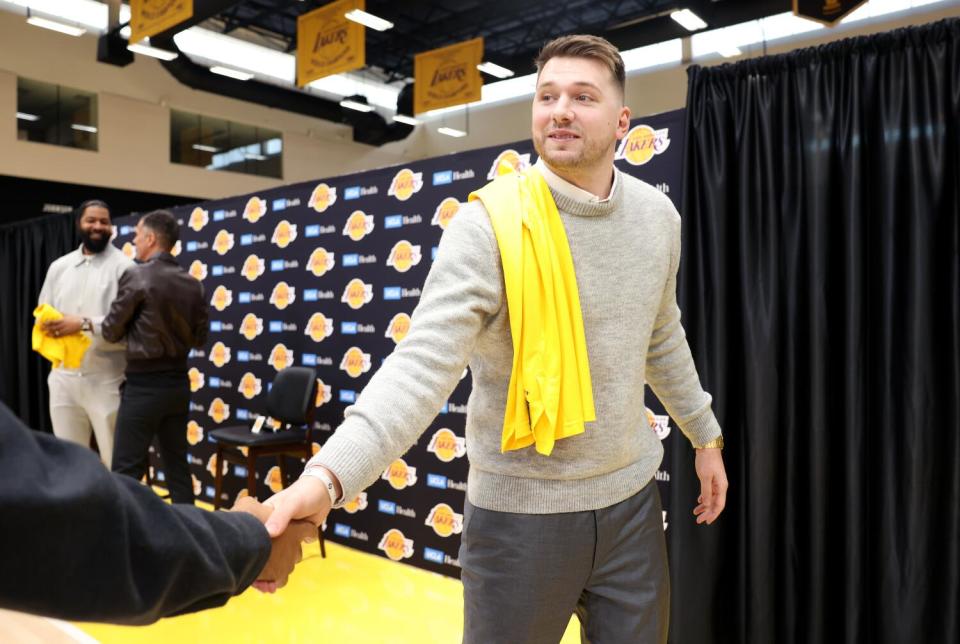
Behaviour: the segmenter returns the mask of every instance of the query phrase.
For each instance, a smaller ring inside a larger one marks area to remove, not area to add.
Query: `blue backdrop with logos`
[[[195,494],[208,502],[214,497],[215,456],[206,433],[224,424],[250,421],[264,408],[266,392],[276,371],[293,364],[315,366],[320,377],[314,451],[318,449],[381,362],[404,336],[442,233],[469,193],[485,184],[503,159],[521,168],[536,160],[530,141],[523,141],[399,166],[282,187],[270,191],[174,208],[182,226],[177,259],[203,284],[212,309],[208,345],[192,354],[190,364],[192,396],[188,436]],[[385,471],[378,482],[329,517],[326,533],[331,540],[447,575],[459,576],[458,551],[468,467],[463,429],[471,379],[467,373],[419,442]],[[617,167],[659,188],[679,205],[684,115],[682,110],[633,120],[630,132],[617,149]],[[647,392],[651,428],[664,442],[666,464],[676,435],[654,396]],[[246,492],[246,469],[225,463],[224,501],[228,505]],[[264,458],[257,475],[259,499],[281,490],[280,468]],[[120,218],[116,243],[132,256],[133,218]],[[669,485],[670,473],[662,469],[656,475],[661,486]],[[669,526],[666,490],[662,489],[665,530]],[[152,455],[158,481],[163,481],[162,464]]]

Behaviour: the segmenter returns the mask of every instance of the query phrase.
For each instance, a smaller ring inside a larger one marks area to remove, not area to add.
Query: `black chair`
[[[214,509],[220,509],[224,460],[245,466],[248,474],[247,489],[250,496],[256,498],[256,463],[259,458],[272,456],[276,457],[281,473],[281,485],[285,487],[287,483],[287,471],[284,456],[291,456],[309,459],[312,455],[312,428],[316,406],[317,374],[313,368],[292,366],[279,371],[267,395],[267,414],[282,423],[281,428],[275,431],[266,423],[259,433],[253,433],[248,426],[233,426],[212,430],[209,435],[216,443],[216,466]],[[321,554],[325,558],[325,545],[321,526],[317,531]],[[240,449],[246,448],[246,456]]]

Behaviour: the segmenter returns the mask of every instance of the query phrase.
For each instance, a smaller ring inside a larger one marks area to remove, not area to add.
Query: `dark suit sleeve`
[[[199,284],[200,288],[200,295],[199,299],[196,319],[194,325],[193,336],[193,348],[203,347],[207,340],[209,329],[209,309],[206,300],[202,284]]]
[[[139,285],[138,266],[132,266],[121,275],[118,286],[118,293],[101,325],[103,339],[109,342],[119,342],[126,334],[128,324],[137,312],[144,298],[144,291]]]
[[[267,531],[256,518],[246,513],[209,512],[191,506],[169,505],[134,479],[109,473],[90,450],[26,428],[4,405],[0,406],[0,607],[64,619],[146,625],[162,617],[219,606],[251,584],[268,559],[272,547]]]

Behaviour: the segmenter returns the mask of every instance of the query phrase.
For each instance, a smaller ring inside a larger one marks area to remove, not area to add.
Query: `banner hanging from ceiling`
[[[833,26],[868,0],[793,0],[793,13],[798,16],[814,20],[828,26]]]
[[[128,43],[133,44],[144,39],[163,32],[187,20],[193,16],[193,0],[130,0],[131,17],[130,21],[131,35]]]
[[[365,66],[365,30],[364,26],[347,19],[344,14],[354,9],[365,10],[365,0],[339,0],[297,17],[297,85],[301,87],[320,78],[361,68]]]
[[[482,37],[414,55],[414,114],[469,103],[480,100],[482,84],[481,74],[477,67],[483,60],[484,47]]]

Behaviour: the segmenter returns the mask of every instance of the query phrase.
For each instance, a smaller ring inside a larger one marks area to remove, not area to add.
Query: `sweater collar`
[[[542,159],[538,159],[534,166],[541,173],[548,185],[558,208],[562,212],[579,216],[591,217],[607,215],[618,208],[622,200],[622,182],[619,169],[613,167],[614,177],[610,195],[604,200],[589,192],[578,187],[562,178],[555,173],[544,163]]]

